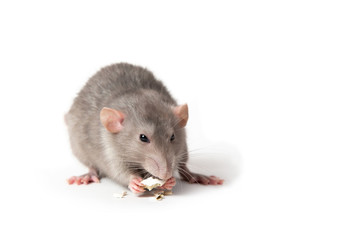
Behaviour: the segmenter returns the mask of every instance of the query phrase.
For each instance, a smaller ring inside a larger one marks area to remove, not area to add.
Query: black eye
[[[146,135],[142,134],[140,134],[140,140],[143,142],[150,143],[150,141],[147,137]]]
[[[170,139],[171,142],[175,140],[175,135],[173,133]]]

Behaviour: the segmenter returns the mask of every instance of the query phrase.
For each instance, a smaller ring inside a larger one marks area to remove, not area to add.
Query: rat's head
[[[177,106],[172,106],[158,101],[152,102],[148,100],[145,104],[141,104],[125,110],[110,108],[103,108],[100,113],[100,119],[107,132],[110,137],[111,144],[119,157],[119,159],[130,173],[144,178],[152,175],[161,179],[166,180],[172,177],[174,171],[177,167],[180,160],[186,156],[185,128],[188,118],[188,108],[186,104]]]

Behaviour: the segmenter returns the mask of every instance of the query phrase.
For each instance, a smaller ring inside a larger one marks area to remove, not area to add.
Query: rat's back
[[[80,92],[75,100],[72,109],[69,111],[72,112],[74,107],[77,111],[95,112],[97,113],[107,104],[118,97],[124,94],[141,89],[150,89],[159,92],[162,96],[163,100],[171,104],[177,104],[171,96],[166,88],[160,81],[156,80],[153,74],[145,68],[125,63],[120,63],[118,64],[114,64],[103,68],[92,77],[89,80]]]

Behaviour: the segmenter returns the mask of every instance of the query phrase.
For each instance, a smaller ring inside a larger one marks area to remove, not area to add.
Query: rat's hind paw
[[[88,184],[93,182],[98,183],[100,182],[99,177],[96,171],[96,170],[91,168],[90,170],[89,168],[89,173],[84,174],[79,176],[73,176],[66,180],[69,184],[73,184],[76,183],[77,185],[84,184]]]
[[[224,181],[224,180],[219,178],[215,176],[207,176],[200,174],[193,173],[189,173],[187,174],[182,176],[182,179],[190,183],[197,183],[205,185],[222,185]]]
[[[144,180],[139,177],[133,177],[133,179],[132,177],[128,186],[131,191],[136,194],[143,193],[145,191],[144,186],[145,185],[141,183],[142,180]]]

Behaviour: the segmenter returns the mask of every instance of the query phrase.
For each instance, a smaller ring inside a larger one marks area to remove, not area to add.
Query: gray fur
[[[171,110],[177,104],[165,86],[153,76],[151,72],[143,68],[125,63],[121,63],[105,67],[95,74],[86,84],[75,99],[73,105],[65,117],[69,132],[71,145],[74,155],[87,167],[96,169],[102,177],[106,176],[123,185],[127,185],[131,174],[144,177],[139,169],[148,153],[146,147],[143,142],[139,141],[139,135],[144,133],[152,136],[152,143],[156,151],[167,164],[168,171],[174,172],[181,163],[186,163],[188,156],[185,129],[177,126],[178,120]],[[118,133],[114,134],[107,131],[100,122],[99,113],[104,106],[122,111],[126,116],[123,124],[124,128]],[[176,137],[174,142],[170,143],[169,139],[174,132]]]

